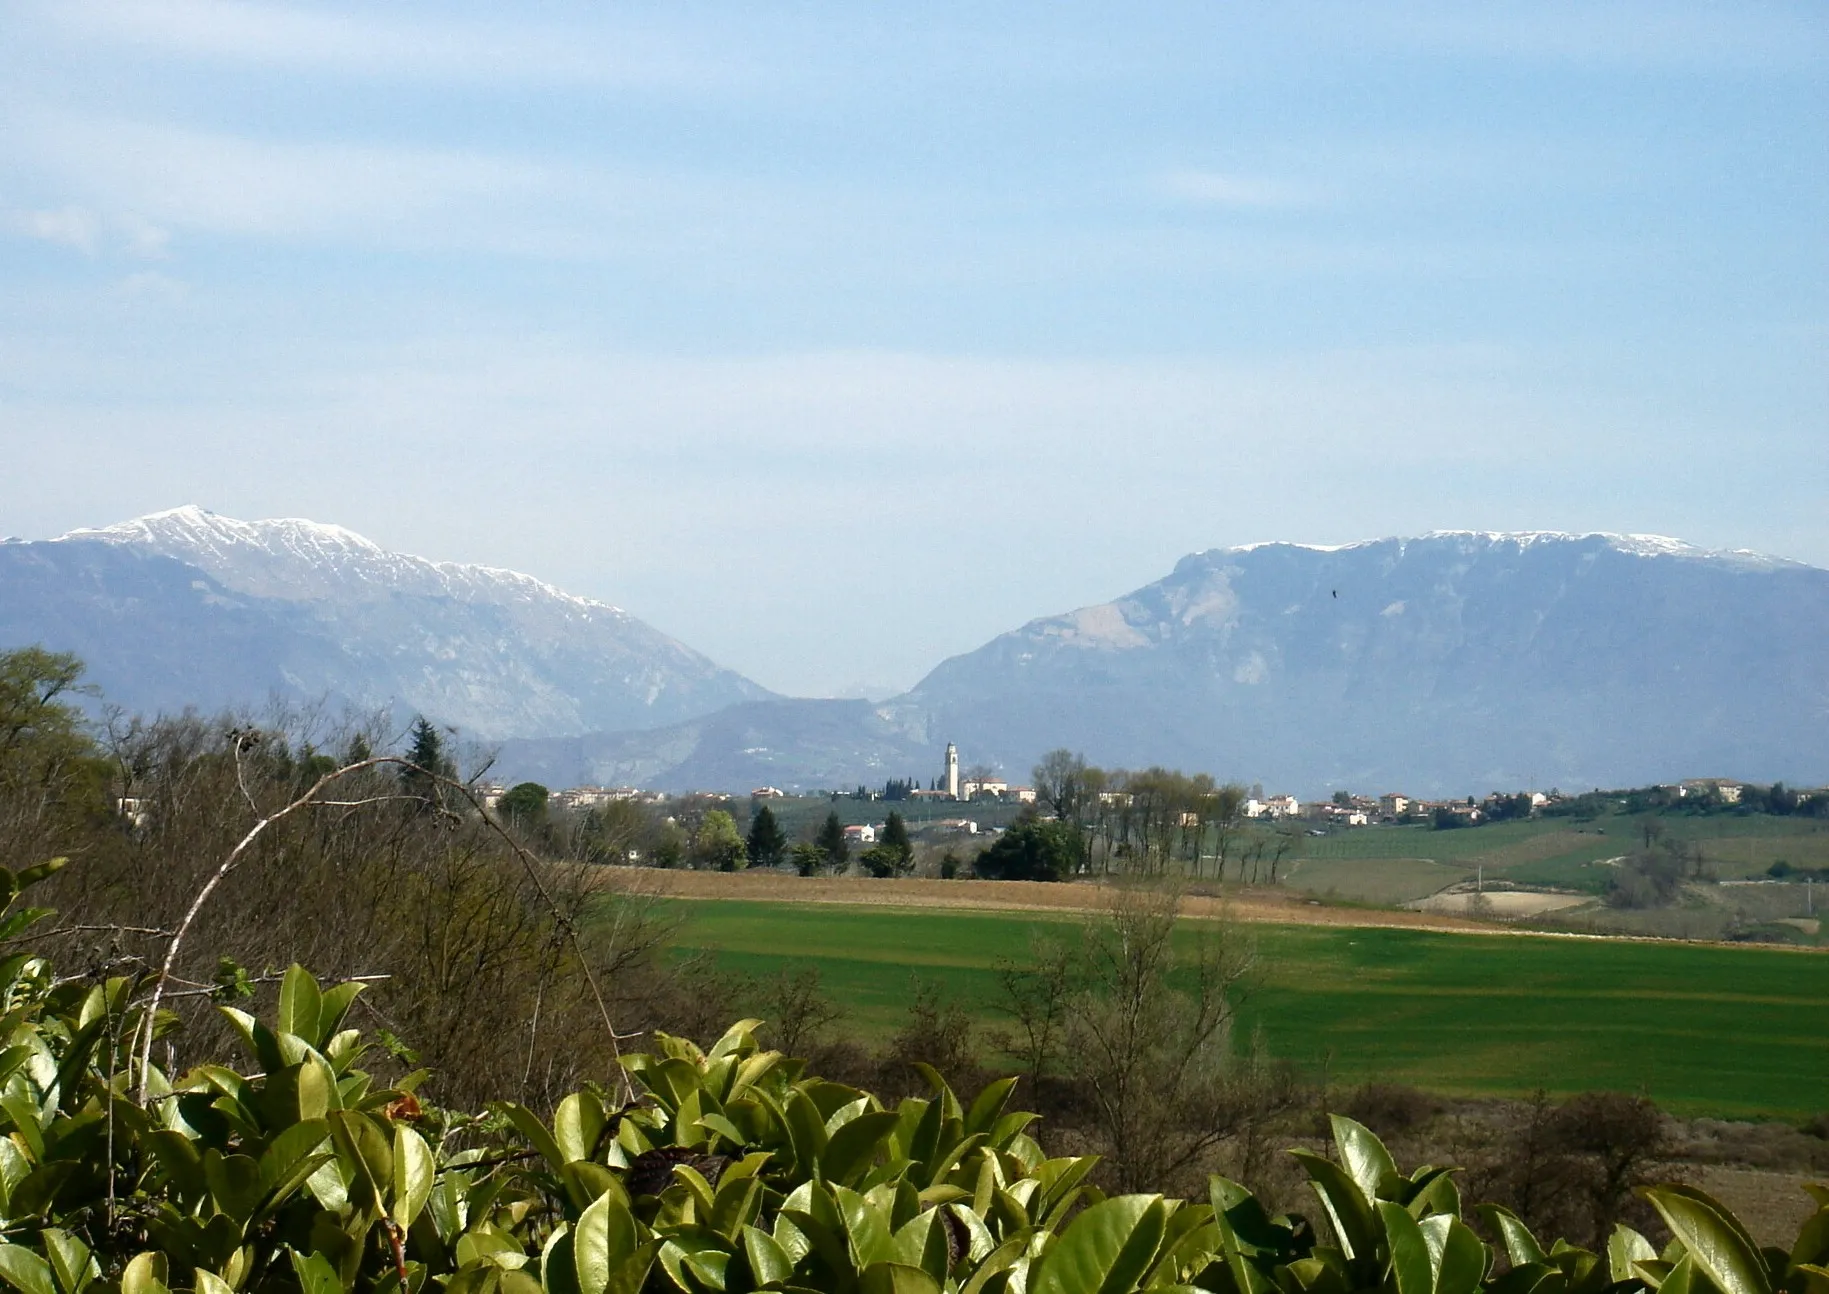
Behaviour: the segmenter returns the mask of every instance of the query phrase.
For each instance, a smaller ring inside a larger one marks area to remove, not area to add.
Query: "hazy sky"
[[[189,502],[238,517],[311,516],[423,555],[511,566],[620,605],[769,686],[804,693],[911,684],[936,662],[1035,616],[1106,599],[1163,575],[1187,551],[1272,537],[1324,543],[1450,527],[1647,531],[1829,564],[1829,4],[1072,4],[273,4],[0,0],[0,532],[37,538]]]

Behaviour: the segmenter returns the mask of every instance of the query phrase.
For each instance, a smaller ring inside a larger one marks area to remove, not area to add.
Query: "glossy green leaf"
[[[584,1294],[579,1279],[574,1250],[572,1229],[562,1223],[549,1236],[542,1250],[540,1262],[540,1278],[544,1294]],[[590,1294],[599,1294],[594,1289]]]
[[[315,1252],[305,1256],[294,1251],[289,1254],[292,1267],[303,1294],[343,1294],[342,1282],[335,1268],[323,1254]],[[130,1294],[124,1288],[121,1294]]]
[[[120,1278],[120,1294],[169,1294],[169,1264],[165,1254],[147,1250],[136,1255],[125,1267]],[[317,1294],[308,1289],[305,1294]]]
[[[87,1244],[79,1238],[59,1228],[46,1228],[42,1234],[46,1257],[49,1261],[58,1287],[62,1294],[78,1294],[100,1275],[99,1266]]]
[[[1389,1252],[1389,1268],[1399,1294],[1435,1294],[1435,1264],[1421,1223],[1402,1206],[1385,1201],[1379,1201],[1376,1206],[1379,1219],[1383,1225]]]
[[[1380,1231],[1370,1202],[1347,1171],[1326,1158],[1308,1151],[1299,1149],[1291,1152],[1308,1173],[1311,1185],[1325,1208],[1347,1259],[1370,1258],[1376,1251]]]
[[[1687,1187],[1667,1186],[1646,1189],[1643,1193],[1684,1246],[1698,1270],[1705,1274],[1725,1294],[1771,1294],[1770,1282],[1760,1253],[1728,1210],[1703,1193]]]
[[[514,1103],[505,1103],[501,1108],[516,1129],[547,1162],[552,1169],[556,1171],[563,1167],[568,1157],[557,1141],[538,1117],[524,1107]]]
[[[942,1283],[920,1268],[892,1262],[873,1264],[862,1273],[859,1285],[861,1294],[942,1294]]]
[[[351,1200],[363,1207],[380,1204],[393,1178],[392,1149],[390,1141],[371,1117],[354,1111],[336,1110],[329,1117],[332,1135],[349,1182]]]
[[[572,1232],[572,1250],[576,1283],[583,1294],[600,1294],[608,1288],[613,1274],[637,1250],[639,1239],[638,1224],[625,1203],[607,1194],[584,1210]]]
[[[1032,1294],[1122,1294],[1133,1289],[1151,1265],[1164,1232],[1167,1211],[1160,1195],[1132,1195],[1113,1198],[1089,1207],[1069,1224],[1048,1249],[1030,1287]]]
[[[1510,1210],[1502,1206],[1488,1204],[1479,1206],[1478,1212],[1492,1230],[1497,1233],[1506,1251],[1509,1262],[1514,1266],[1545,1262],[1545,1253],[1525,1223]]]
[[[428,1200],[434,1185],[437,1165],[430,1148],[417,1132],[403,1124],[396,1124],[394,1132],[392,1151],[392,1177],[389,1216],[396,1226],[406,1229],[411,1227]]]
[[[352,1004],[367,986],[360,982],[351,981],[339,984],[321,993],[319,1015],[315,1039],[311,1039],[314,1046],[327,1051],[335,1038]]]
[[[988,1134],[1001,1116],[1018,1081],[1017,1077],[1009,1077],[986,1085],[974,1100],[964,1119],[964,1129],[967,1134]]]
[[[1708,1294],[1709,1288],[1707,1281],[1698,1279],[1698,1273],[1692,1253],[1684,1253],[1671,1268],[1657,1288],[1659,1294]]]
[[[1609,1275],[1615,1284],[1635,1279],[1634,1265],[1640,1262],[1655,1260],[1659,1256],[1648,1240],[1636,1231],[1622,1224],[1616,1224],[1607,1246]]]
[[[787,1252],[773,1237],[753,1226],[746,1226],[741,1230],[744,1252],[752,1275],[757,1285],[778,1285],[786,1283],[792,1276],[795,1263]]]
[[[1446,1224],[1442,1231],[1442,1243],[1436,1255],[1435,1294],[1472,1294],[1479,1289],[1486,1275],[1489,1264],[1489,1253],[1485,1244],[1472,1229],[1451,1215],[1436,1215],[1424,1221],[1425,1235],[1432,1235],[1428,1225],[1439,1221]]]
[[[1401,1179],[1394,1161],[1380,1139],[1363,1125],[1349,1118],[1335,1114],[1330,1116],[1330,1124],[1339,1149],[1341,1163],[1367,1200],[1394,1199]]]
[[[673,1284],[682,1291],[693,1294],[701,1290],[723,1291],[732,1253],[716,1239],[707,1234],[675,1233],[662,1240],[658,1255],[660,1265]]]
[[[0,1277],[23,1294],[58,1294],[58,1288],[50,1263],[28,1248],[13,1244],[0,1244]]]
[[[831,1193],[845,1233],[851,1262],[858,1271],[873,1263],[891,1261],[894,1257],[889,1217],[886,1210],[861,1194],[842,1186],[833,1186]]]
[[[899,1116],[894,1112],[879,1111],[859,1115],[843,1125],[832,1134],[819,1159],[821,1176],[829,1182],[847,1184],[854,1183],[864,1176],[882,1145],[896,1127]]]
[[[1796,1266],[1829,1264],[1829,1206],[1825,1206],[1804,1222],[1788,1256],[1789,1263]]]
[[[294,963],[284,974],[280,988],[276,1024],[280,1032],[293,1034],[316,1048],[321,1039],[322,995],[316,979],[300,965]]]
[[[259,1182],[263,1193],[270,1194],[284,1190],[301,1164],[311,1159],[329,1139],[330,1131],[327,1120],[320,1118],[290,1125],[270,1142],[258,1161]]]

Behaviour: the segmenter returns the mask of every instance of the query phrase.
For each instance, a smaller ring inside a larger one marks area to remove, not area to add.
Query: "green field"
[[[1540,818],[1442,832],[1425,825],[1388,825],[1333,831],[1322,837],[1305,837],[1293,867],[1285,866],[1286,881],[1294,887],[1358,902],[1398,904],[1419,898],[1482,870],[1487,877],[1519,884],[1602,893],[1613,871],[1598,862],[1630,853],[1641,844],[1644,822],[1651,817],[1667,836],[1700,845],[1711,873],[1722,879],[1761,876],[1774,862],[1785,861],[1798,868],[1829,868],[1829,820],[1792,817],[1621,813],[1592,820]]]
[[[1247,1029],[1262,1029],[1272,1053],[1332,1082],[1394,1081],[1452,1093],[1521,1095],[1541,1085],[1554,1093],[1596,1088],[1643,1090],[1676,1112],[1796,1118],[1829,1109],[1829,955],[1775,950],[1524,936],[1469,936],[1391,929],[1252,926],[1262,970],[1244,1014]],[[1061,929],[1061,920],[1038,915],[725,901],[680,902],[682,948],[712,950],[726,969],[763,976],[796,964],[818,965],[828,991],[849,1010],[848,1025],[857,1036],[878,1041],[894,1029],[907,1004],[912,977],[938,984],[993,1024],[996,963],[1026,955],[1032,930]]]

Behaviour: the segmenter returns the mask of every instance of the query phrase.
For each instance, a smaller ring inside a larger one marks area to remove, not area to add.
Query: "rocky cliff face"
[[[391,552],[343,528],[299,520],[243,522],[187,507],[45,542],[0,542],[0,648],[35,642],[80,654],[108,699],[133,709],[260,704],[270,695],[417,711],[483,739],[660,727],[772,694],[612,606],[573,596],[516,571],[442,562]]]
[[[1314,794],[1330,787],[1446,794],[1531,785],[1582,789],[1701,774],[1817,781],[1829,778],[1829,571],[1747,553],[1719,553],[1652,536],[1449,533],[1325,548],[1280,543],[1210,551],[1185,558],[1168,577],[1112,602],[1033,622],[940,666],[897,705],[914,725],[1023,769],[1041,750],[1068,745],[1107,765],[1167,764]]]

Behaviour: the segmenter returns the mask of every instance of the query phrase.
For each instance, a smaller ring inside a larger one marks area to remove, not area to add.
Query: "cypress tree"
[[[848,859],[848,847],[843,826],[836,811],[831,811],[814,842],[827,857],[830,866],[835,870],[844,866]]]
[[[414,723],[406,759],[417,768],[403,768],[400,773],[402,789],[407,794],[431,803],[440,800],[436,778],[453,776],[454,766],[444,752],[443,740],[436,727],[421,715]]]
[[[763,867],[773,867],[779,865],[784,857],[787,841],[774,814],[768,805],[762,803],[753,816],[746,844],[748,856],[752,866]]]
[[[881,847],[891,851],[896,856],[897,871],[906,870],[912,859],[913,851],[905,821],[899,813],[893,811],[888,814],[880,842]]]

